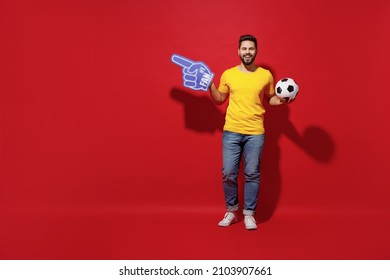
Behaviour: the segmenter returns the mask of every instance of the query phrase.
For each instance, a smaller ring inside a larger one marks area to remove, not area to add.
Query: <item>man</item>
[[[243,211],[245,227],[249,230],[257,229],[256,221],[254,216],[257,205],[260,183],[260,160],[264,142],[264,128],[263,121],[265,110],[262,103],[264,99],[268,101],[270,105],[279,105],[287,103],[275,95],[273,75],[266,69],[256,66],[255,59],[258,52],[257,45],[257,39],[251,35],[242,35],[239,40],[238,54],[241,60],[239,65],[227,70],[222,74],[218,89],[213,82],[210,88],[211,97],[218,104],[223,104],[229,96],[229,104],[227,109],[222,139],[223,145],[223,187],[225,199],[226,213],[224,217],[217,225],[225,227],[237,221],[237,213],[239,209],[237,180],[240,160],[243,154],[245,170],[244,205]]]

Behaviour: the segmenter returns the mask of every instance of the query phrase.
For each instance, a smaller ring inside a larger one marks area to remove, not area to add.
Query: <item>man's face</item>
[[[255,46],[255,43],[251,41],[242,41],[240,47],[238,51],[238,54],[241,60],[244,65],[249,65],[253,63],[255,59],[257,54],[257,50]]]

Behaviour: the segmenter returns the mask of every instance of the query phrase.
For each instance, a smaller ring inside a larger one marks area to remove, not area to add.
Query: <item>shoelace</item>
[[[256,224],[256,222],[253,216],[247,216],[246,218],[248,222],[255,224]]]
[[[232,213],[229,212],[225,214],[224,219],[229,220],[233,220],[235,217],[236,216]]]

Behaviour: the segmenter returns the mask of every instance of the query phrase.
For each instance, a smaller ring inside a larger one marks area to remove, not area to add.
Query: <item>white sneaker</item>
[[[237,222],[237,217],[235,213],[233,212],[227,212],[224,217],[218,224],[218,226],[225,227],[229,226],[233,223]]]
[[[246,215],[244,219],[245,227],[248,230],[253,230],[257,229],[256,221],[253,216],[249,215]]]

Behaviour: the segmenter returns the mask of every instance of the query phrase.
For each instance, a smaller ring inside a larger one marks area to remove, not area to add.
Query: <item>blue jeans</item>
[[[242,155],[244,160],[245,185],[244,188],[244,215],[253,215],[256,210],[260,186],[260,160],[264,142],[264,134],[256,135],[245,135],[224,130],[222,139],[223,145],[223,167],[222,171],[223,179],[223,187],[227,212],[228,211],[236,211],[239,209],[238,192],[238,180],[239,167]]]

